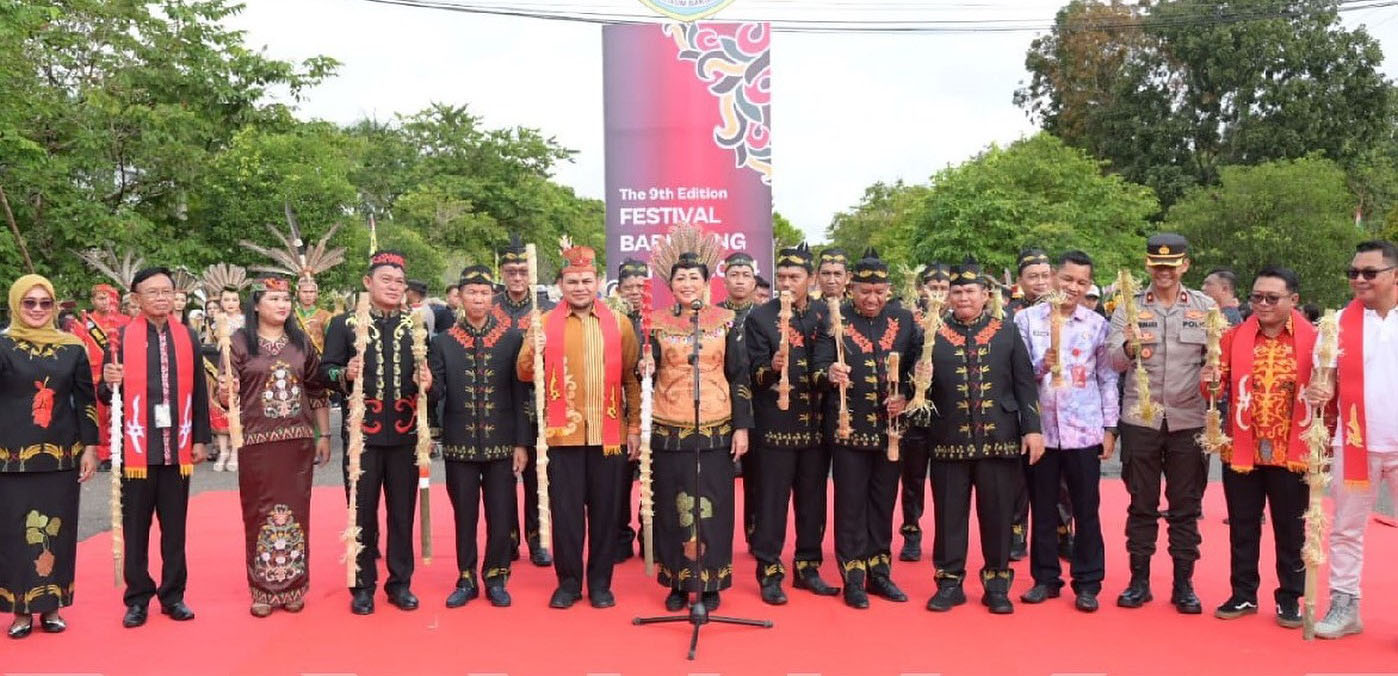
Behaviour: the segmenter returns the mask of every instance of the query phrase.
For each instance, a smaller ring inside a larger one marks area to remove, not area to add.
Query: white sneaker
[[[1331,605],[1324,619],[1315,625],[1315,636],[1326,639],[1336,639],[1348,635],[1361,633],[1363,629],[1358,598],[1350,594],[1342,592],[1333,592],[1332,596]]]

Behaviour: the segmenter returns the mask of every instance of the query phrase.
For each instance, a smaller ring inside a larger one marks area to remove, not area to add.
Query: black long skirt
[[[653,467],[656,511],[654,528],[657,559],[657,580],[662,586],[687,591],[719,591],[732,586],[734,509],[734,466],[727,448],[700,451],[699,526],[696,530],[694,519],[695,463],[693,451],[655,453]],[[695,555],[699,560],[699,580],[694,579]]]
[[[0,473],[0,612],[37,614],[51,612],[70,605],[73,601],[79,506],[79,486],[76,469],[63,471]]]
[[[245,532],[247,578],[253,602],[281,606],[303,600],[309,584],[309,556],[310,502],[314,463],[314,442],[310,439],[295,439],[244,446],[239,452],[239,486]]]

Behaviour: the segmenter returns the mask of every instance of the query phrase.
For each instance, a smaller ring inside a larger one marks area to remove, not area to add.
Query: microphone
[[[697,312],[701,310],[703,306],[703,302],[698,299],[694,299],[689,305],[689,307],[692,311]]]

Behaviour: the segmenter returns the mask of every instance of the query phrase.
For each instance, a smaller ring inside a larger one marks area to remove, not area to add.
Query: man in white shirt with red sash
[[[1377,495],[1375,483],[1387,485],[1393,497],[1398,500],[1398,417],[1392,414],[1393,401],[1398,398],[1398,310],[1398,248],[1386,240],[1360,243],[1347,274],[1354,299],[1339,315],[1339,358],[1329,366],[1335,369],[1335,389],[1312,385],[1306,396],[1313,404],[1323,404],[1338,394],[1338,417],[1335,430],[1333,472],[1342,474],[1334,492],[1335,511],[1331,536],[1330,571],[1331,604],[1327,615],[1315,628],[1317,637],[1333,639],[1363,631],[1359,602],[1365,528]]]

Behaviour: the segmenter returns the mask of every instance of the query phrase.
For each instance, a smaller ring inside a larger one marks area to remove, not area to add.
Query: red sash
[[[1367,430],[1365,413],[1364,334],[1363,322],[1366,308],[1356,299],[1343,310],[1340,321],[1337,367],[1339,416],[1336,425],[1344,429],[1343,466],[1343,479],[1348,486],[1367,486],[1368,480],[1367,449],[1364,435]]]
[[[604,371],[602,435],[605,454],[619,453],[623,440],[621,429],[622,354],[619,325],[614,314],[601,303],[594,303],[593,309],[603,336],[603,351],[601,367]],[[566,320],[573,313],[565,304],[548,313],[545,319],[544,382],[546,389],[546,423],[551,434],[563,434],[568,425],[568,393],[564,354]],[[596,368],[594,364],[584,364],[582,368]]]
[[[120,347],[125,374],[122,385],[123,419],[123,466],[126,478],[143,479],[148,477],[147,439],[153,434],[162,434],[161,430],[153,428],[148,420],[147,399],[149,367],[147,361],[148,338],[147,319],[140,317],[127,324],[123,331]],[[192,393],[197,369],[192,342],[185,327],[172,317],[168,321],[168,328],[175,350],[176,389],[172,404],[172,434],[177,446],[177,456],[181,474],[188,477],[192,472],[192,426],[193,422]]]
[[[1251,385],[1244,386],[1243,379],[1251,380],[1256,339],[1260,329],[1260,324],[1255,314],[1234,330],[1229,357],[1230,363],[1230,391],[1237,394],[1233,397],[1234,414],[1231,428],[1233,451],[1229,464],[1237,472],[1247,472],[1253,468],[1256,443],[1252,426],[1252,409],[1241,402],[1251,399]],[[1313,352],[1318,333],[1300,312],[1294,310],[1289,321],[1294,351],[1296,396],[1291,403],[1291,420],[1285,452],[1285,466],[1294,471],[1305,470],[1308,449],[1301,437],[1309,423],[1310,407],[1302,397],[1305,384],[1309,383],[1313,368]]]

